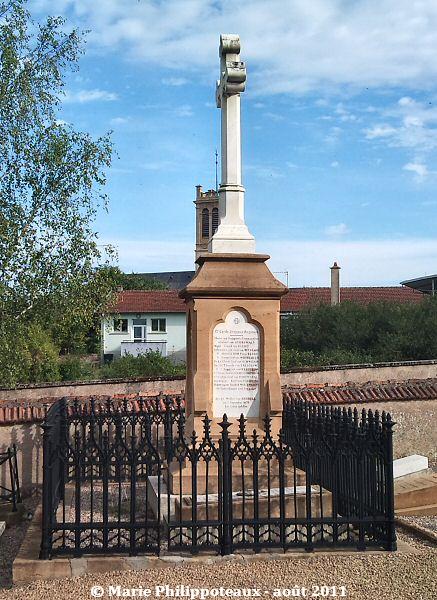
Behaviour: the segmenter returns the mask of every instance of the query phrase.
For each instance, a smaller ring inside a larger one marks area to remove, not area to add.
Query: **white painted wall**
[[[177,361],[185,361],[186,353],[186,313],[121,313],[116,316],[117,319],[128,319],[128,332],[118,332],[113,330],[113,323],[114,317],[108,317],[102,320],[102,328],[103,350],[103,354],[113,354],[115,359],[121,356],[121,342],[133,342],[133,319],[146,319],[146,338],[148,342],[166,342],[167,356]],[[166,318],[166,332],[151,332],[151,320],[155,318]]]

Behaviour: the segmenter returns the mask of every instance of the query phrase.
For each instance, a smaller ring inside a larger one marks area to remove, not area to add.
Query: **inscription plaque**
[[[260,336],[258,327],[254,324],[248,322],[245,314],[239,311],[230,311],[227,316],[225,322],[219,324],[214,328],[213,337],[213,414],[214,418],[221,417],[225,414],[229,417],[238,417],[242,414],[246,417],[259,417],[260,391]]]

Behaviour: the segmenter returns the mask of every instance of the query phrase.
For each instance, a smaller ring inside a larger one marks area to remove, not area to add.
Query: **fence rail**
[[[282,431],[279,435],[272,432],[270,419],[266,417],[262,428],[253,430],[242,416],[238,421],[238,434],[231,434],[231,424],[224,415],[219,433],[212,434],[209,417],[204,417],[203,430],[196,435],[186,432],[182,396],[159,396],[155,398],[101,402],[92,400],[84,404],[62,400],[51,407],[44,425],[43,530],[40,556],[122,553],[144,553],[213,551],[228,554],[238,550],[260,551],[264,548],[302,547],[309,551],[318,546],[353,546],[363,549],[368,546],[395,549],[391,439],[392,422],[388,416],[365,414],[359,420],[355,414],[289,402],[284,403]]]

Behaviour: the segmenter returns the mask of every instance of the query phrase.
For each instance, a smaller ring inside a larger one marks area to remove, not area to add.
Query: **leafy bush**
[[[419,304],[375,303],[364,305],[347,302],[334,306],[322,305],[309,308],[298,314],[283,318],[281,322],[281,368],[285,371],[291,367],[412,360],[420,360],[437,358],[437,298],[425,298]]]
[[[149,351],[138,356],[128,355],[124,356],[101,368],[100,372],[102,379],[119,378],[142,377],[185,375],[185,365],[174,365],[170,359],[161,355],[158,351]]]
[[[60,373],[62,381],[71,381],[95,379],[99,378],[99,373],[98,368],[76,355],[71,355],[62,359],[60,363]]]
[[[316,354],[312,351],[308,351],[296,349],[291,349],[281,348],[281,371],[286,372],[292,368],[305,367],[312,367],[329,365],[358,364],[372,362],[372,357],[364,353],[357,351],[347,350],[340,348],[326,350],[320,354]]]
[[[286,371],[292,368],[306,366],[311,366],[316,364],[316,357],[312,351],[307,351],[294,348],[281,348],[281,371]]]
[[[55,381],[60,380],[59,361],[59,350],[53,342],[49,333],[38,324],[34,323],[20,325],[16,323],[13,328],[14,336],[12,337],[11,332],[6,331],[6,327],[2,327],[0,331],[0,383],[5,386],[12,386],[18,383],[31,383]]]

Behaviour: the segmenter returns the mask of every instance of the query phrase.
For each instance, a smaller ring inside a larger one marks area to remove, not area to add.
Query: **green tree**
[[[336,306],[322,305],[309,308],[296,315],[285,318],[281,321],[281,366],[283,370],[294,367],[322,365],[387,361],[432,359],[437,357],[437,298],[425,298],[419,304],[380,302],[361,305],[346,301]]]
[[[110,266],[112,267],[106,267],[102,270],[106,270],[107,276],[113,280],[114,284],[114,288],[123,288],[123,290],[141,290],[145,291],[152,290],[165,290],[169,288],[163,283],[153,279],[148,278],[138,273],[125,273],[118,267]]]
[[[99,249],[93,223],[98,206],[106,205],[107,199],[103,190],[106,169],[111,163],[112,145],[108,134],[94,140],[88,133],[78,131],[59,119],[59,110],[64,92],[66,72],[77,69],[78,58],[82,50],[82,36],[76,29],[66,34],[62,18],[50,17],[43,23],[33,23],[24,0],[0,1],[0,344],[2,351],[0,382],[4,377],[9,358],[14,361],[13,335],[20,331],[26,337],[26,326],[38,324],[63,342],[75,328],[87,328],[109,300],[113,282],[97,265],[108,259]]]

